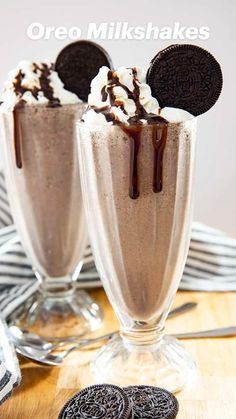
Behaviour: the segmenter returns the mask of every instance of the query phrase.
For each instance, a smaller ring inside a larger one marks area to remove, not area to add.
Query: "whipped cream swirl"
[[[4,89],[0,97],[1,104],[1,108],[7,110],[13,110],[17,105],[22,104],[32,105],[39,104],[46,104],[49,106],[59,106],[65,104],[78,103],[82,101],[73,93],[65,89],[63,84],[53,66],[51,63],[46,61],[41,63],[37,63],[28,61],[21,61],[15,69],[10,72],[8,80],[4,85]]]
[[[139,67],[130,68],[120,67],[115,72],[106,67],[101,67],[98,74],[93,80],[91,84],[91,92],[88,98],[89,108],[83,118],[85,122],[99,124],[110,123],[119,124],[143,123],[147,123],[150,119],[158,114],[159,106],[158,102],[151,94],[151,89],[145,82],[145,72]]]
[[[150,87],[146,82],[146,73],[139,67],[130,68],[120,67],[115,72],[106,67],[101,67],[98,74],[93,80],[91,84],[91,92],[88,98],[89,107],[83,117],[84,122],[92,126],[97,126],[107,124],[149,124],[154,123],[161,117],[172,122],[180,122],[194,117],[184,110],[172,108],[167,108],[160,109],[158,101],[152,96]]]

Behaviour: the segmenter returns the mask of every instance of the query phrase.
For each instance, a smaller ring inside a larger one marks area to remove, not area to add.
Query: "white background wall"
[[[191,41],[211,51],[222,65],[224,76],[224,87],[223,92],[216,106],[206,114],[199,118],[198,145],[197,155],[195,219],[223,229],[236,236],[236,82],[236,54],[235,41],[236,4],[235,0],[147,0],[143,1],[135,0],[41,0],[37,2],[30,0],[0,0],[0,84],[2,84],[9,69],[13,68],[19,60],[26,58],[36,60],[47,58],[53,60],[61,48],[69,42],[54,39],[33,41],[27,38],[26,31],[29,24],[33,22],[40,22],[45,25],[56,26],[80,26],[84,31],[89,22],[108,22],[127,21],[132,25],[146,25],[149,21],[158,26],[171,26],[177,21],[185,26],[209,26],[211,31],[210,39],[206,41]],[[115,66],[125,65],[126,66],[139,65],[147,67],[150,60],[156,52],[172,42],[157,40],[136,41],[132,40],[99,41],[112,56]]]

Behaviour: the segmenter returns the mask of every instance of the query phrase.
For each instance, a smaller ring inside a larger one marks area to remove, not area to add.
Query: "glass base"
[[[161,387],[173,392],[179,391],[194,378],[196,371],[196,367],[194,362],[188,353],[176,339],[170,336],[164,336],[158,342],[153,345],[140,346],[128,343],[118,336],[113,339],[100,350],[91,366],[91,370],[95,383],[112,383],[120,386],[137,385],[149,385]]]
[[[94,331],[100,327],[103,316],[102,310],[96,302],[90,297],[88,293],[82,290],[77,290],[73,289],[68,292],[47,294],[39,292],[35,295],[34,300],[29,303],[27,308],[19,320],[14,322],[16,324],[22,328],[29,330],[49,339],[64,338],[76,336],[81,336],[88,332]]]

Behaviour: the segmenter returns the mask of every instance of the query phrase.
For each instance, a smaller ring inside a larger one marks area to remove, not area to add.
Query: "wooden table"
[[[198,364],[198,376],[191,388],[187,388],[177,395],[180,405],[179,419],[236,419],[236,338],[226,338],[224,339],[213,339],[191,340],[184,342],[186,347],[192,354]],[[21,360],[22,376],[21,386],[15,390],[13,397],[0,407],[0,419],[56,419],[61,408],[67,399],[81,388],[91,383],[88,365],[94,355],[95,351],[73,352],[65,362],[61,368],[52,368],[38,366],[30,362]],[[236,293],[202,293],[178,292],[174,305],[193,300],[199,303],[198,307],[190,313],[168,320],[166,327],[168,332],[180,331],[189,331],[219,327],[236,324]],[[103,326],[98,333],[108,332],[117,328],[118,324],[112,309],[107,300],[103,291],[99,290],[91,293],[103,305],[105,312],[105,318]]]

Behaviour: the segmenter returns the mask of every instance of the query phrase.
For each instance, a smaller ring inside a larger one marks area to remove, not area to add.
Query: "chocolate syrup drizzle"
[[[152,139],[154,150],[154,157],[153,180],[153,191],[156,193],[161,192],[163,187],[163,161],[164,153],[167,137],[167,123],[163,122],[164,121],[159,121],[158,124],[153,125],[152,130]]]
[[[19,114],[16,108],[13,111],[13,127],[14,131],[13,132],[14,138],[14,142],[15,156],[16,164],[17,168],[21,169],[22,167],[22,154],[21,150],[22,136],[19,118]]]
[[[50,81],[49,77],[51,69],[46,63],[42,63],[40,68],[36,63],[33,63],[33,70],[36,74],[39,70],[41,74],[39,78],[39,82],[40,86],[39,88],[35,86],[33,88],[25,87],[21,84],[24,78],[24,74],[20,69],[15,79],[13,85],[14,91],[17,96],[22,97],[25,92],[31,92],[32,96],[38,101],[39,92],[43,92],[44,96],[48,99],[48,107],[56,107],[61,106],[59,99],[54,97],[53,89],[50,85]],[[19,109],[25,105],[25,102],[22,98],[15,107],[13,111],[14,137],[14,143],[16,164],[17,168],[22,169],[22,134],[20,125],[19,114]]]
[[[138,165],[138,156],[140,145],[141,133],[142,129],[142,125],[138,125],[136,126],[122,126],[122,130],[130,137],[130,177],[129,192],[129,196],[133,199],[137,199],[139,196],[139,188]]]
[[[152,130],[152,142],[154,150],[153,175],[153,191],[157,193],[161,192],[163,187],[163,159],[167,136],[167,132],[168,122],[160,116],[153,114],[147,113],[145,109],[140,102],[140,89],[137,77],[137,72],[135,68],[132,69],[133,77],[133,84],[134,88],[132,92],[126,85],[121,83],[116,73],[111,70],[108,73],[108,85],[102,88],[101,93],[102,101],[105,102],[109,96],[110,105],[100,108],[92,107],[95,112],[103,114],[108,122],[112,122],[115,125],[121,125],[121,129],[130,137],[130,175],[129,194],[130,198],[135,199],[139,197],[138,157],[139,153],[143,125],[140,120],[142,119],[146,120],[148,125],[153,125]],[[135,116],[128,118],[129,125],[124,125],[114,117],[116,116],[111,112],[111,106],[119,106],[127,116],[127,113],[122,102],[118,101],[112,89],[117,86],[123,88],[127,94],[128,98],[134,101],[136,108]]]

